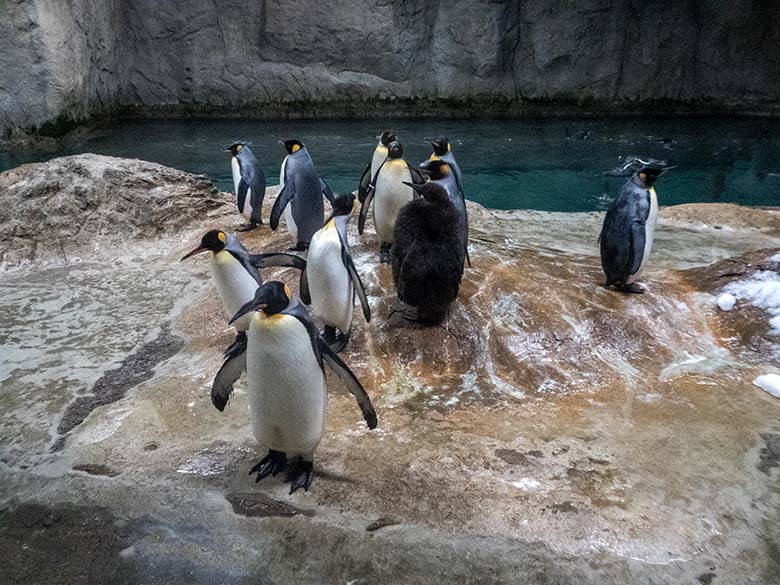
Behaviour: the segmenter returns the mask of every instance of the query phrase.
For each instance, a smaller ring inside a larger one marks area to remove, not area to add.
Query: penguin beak
[[[243,305],[233,317],[229,321],[228,325],[232,325],[236,321],[245,315],[253,311],[265,309],[267,305],[262,297],[259,300],[256,296],[255,298]]]
[[[402,183],[409,186],[415,190],[416,192],[421,193],[422,185],[420,185],[410,182],[402,181]]]
[[[208,249],[203,247],[198,247],[183,256],[180,260],[180,262],[183,261],[188,258],[201,253],[208,251]]]
[[[669,166],[665,167],[661,170],[661,174],[663,174],[671,170],[678,168],[678,165],[672,165],[674,166]]]

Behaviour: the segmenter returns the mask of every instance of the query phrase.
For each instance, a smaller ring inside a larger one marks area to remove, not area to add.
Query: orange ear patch
[[[292,147],[292,152],[294,153],[300,150],[300,146],[298,144],[294,144]]]
[[[286,295],[289,300],[293,299],[292,298],[292,294],[291,290],[287,284],[285,284],[284,289]]]
[[[218,233],[218,238],[222,243],[226,243],[226,236],[223,231]]]

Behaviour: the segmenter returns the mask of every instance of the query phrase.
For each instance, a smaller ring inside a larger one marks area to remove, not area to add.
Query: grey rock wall
[[[62,130],[67,120],[117,112],[138,115],[288,116],[399,115],[431,114],[444,106],[448,115],[478,113],[522,114],[545,109],[631,111],[654,109],[663,111],[780,113],[780,4],[769,0],[715,1],[588,0],[547,2],[440,0],[317,1],[313,0],[102,0],[0,0],[0,127],[21,130],[48,124],[48,131]]]

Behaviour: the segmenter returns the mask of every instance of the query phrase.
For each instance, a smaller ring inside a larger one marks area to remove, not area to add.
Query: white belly
[[[394,239],[394,229],[396,219],[401,208],[413,199],[413,189],[401,182],[404,181],[411,182],[411,174],[405,162],[400,160],[385,163],[377,180],[374,199],[374,219],[376,232],[381,243],[392,243]]]
[[[327,325],[334,327],[345,333],[349,331],[353,315],[353,287],[341,258],[341,246],[337,230],[332,221],[313,235],[307,258],[307,274],[311,299],[312,312]]]
[[[250,411],[254,436],[263,447],[284,452],[290,455],[303,455],[310,459],[320,440],[324,431],[327,396],[324,374],[317,363],[306,328],[295,318],[284,314],[267,317],[260,313],[253,313],[248,338],[247,361],[248,388],[250,400]]]
[[[371,176],[369,180],[373,181],[377,171],[384,161],[386,159],[388,151],[386,147],[380,143],[375,150],[372,157],[371,168],[370,172]]]
[[[654,188],[650,188],[649,192],[651,201],[650,210],[645,225],[645,242],[642,259],[638,271],[627,279],[627,283],[630,284],[639,277],[646,266],[652,249],[655,229],[657,221],[658,211],[658,205],[657,196]]]
[[[237,158],[233,157],[231,162],[234,187],[234,193],[237,197],[240,182],[241,180],[240,167]],[[251,188],[248,188],[243,210],[242,215],[248,219],[251,218],[251,214],[252,208],[251,203]]]
[[[210,263],[213,279],[223,304],[228,320],[233,317],[243,305],[253,299],[258,284],[240,263],[228,252],[223,250],[215,254],[212,254]],[[246,315],[233,324],[237,331],[246,331],[249,327],[250,316]]]

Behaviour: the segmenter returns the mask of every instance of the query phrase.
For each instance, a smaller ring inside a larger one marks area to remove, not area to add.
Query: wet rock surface
[[[396,303],[389,266],[378,265],[378,246],[370,224],[363,239],[350,227],[351,247],[373,311],[370,325],[357,318],[344,358],[370,393],[379,414],[379,429],[367,431],[354,401],[332,378],[326,433],[315,458],[315,478],[310,492],[291,495],[278,477],[256,483],[246,473],[263,455],[251,434],[244,380],[222,414],[212,407],[208,390],[232,336],[204,262],[177,263],[208,228],[234,228],[243,222],[227,203],[185,228],[164,225],[155,238],[118,248],[107,243],[95,251],[96,264],[35,265],[3,275],[4,334],[0,429],[0,523],[25,506],[54,507],[78,501],[72,533],[84,536],[106,529],[107,556],[130,567],[129,582],[178,582],[585,583],[780,583],[780,524],[776,438],[780,431],[780,401],[751,385],[752,379],[776,365],[773,355],[735,337],[724,325],[714,300],[734,266],[764,266],[780,248],[779,234],[758,226],[728,229],[728,214],[718,215],[718,229],[700,219],[715,210],[703,205],[693,222],[663,207],[644,296],[624,296],[605,290],[595,244],[602,215],[495,212],[471,205],[471,263],[449,317],[440,327],[421,328],[390,314]],[[184,345],[154,366],[154,375],[132,386],[114,403],[98,406],[68,435],[61,452],[47,451],[69,404],[155,337],[165,322]],[[43,284],[56,276],[73,296],[101,281],[119,280],[124,285],[87,305],[50,299]],[[252,252],[282,250],[293,243],[287,234],[263,227],[240,236]],[[266,270],[265,278],[281,278],[297,289],[297,273]],[[86,342],[77,331],[102,331],[99,344]],[[30,558],[11,554],[15,570]],[[95,507],[110,515],[92,522]]]

